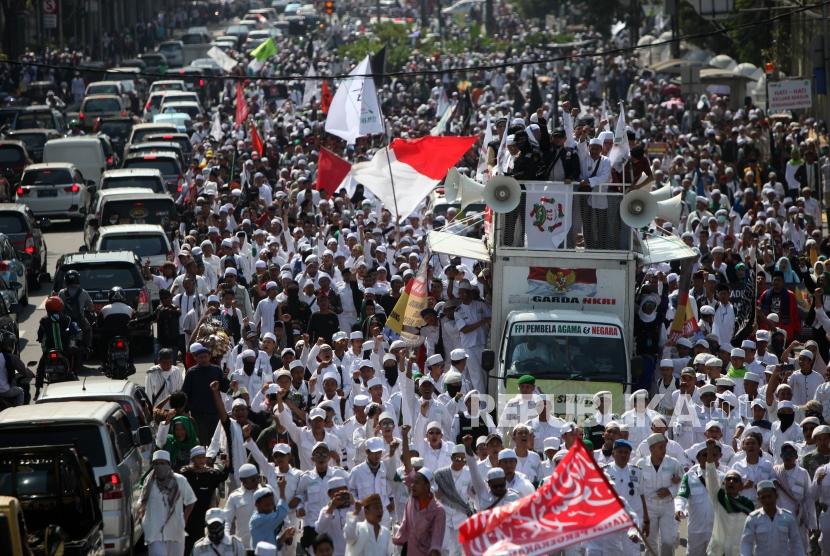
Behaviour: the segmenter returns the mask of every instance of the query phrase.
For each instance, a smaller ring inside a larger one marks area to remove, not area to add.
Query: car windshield
[[[163,109],[163,113],[181,113],[189,115],[191,119],[195,119],[199,114],[199,108],[195,106],[191,105],[165,105]]]
[[[177,44],[164,44],[159,47],[159,51],[164,54],[171,53],[176,53],[181,51],[182,47]]]
[[[50,445],[72,444],[78,449],[81,455],[87,458],[93,467],[100,467],[107,464],[106,453],[98,426],[73,424],[72,426],[61,426],[50,423],[39,426],[0,429],[0,446],[9,447],[43,446]]]
[[[85,102],[83,111],[88,112],[117,112],[121,110],[121,103],[116,99],[92,99]]]
[[[70,172],[64,169],[44,169],[40,170],[29,170],[24,173],[21,181],[22,185],[33,185],[37,186],[44,185],[64,185],[73,182]]]
[[[0,214],[0,233],[7,234],[12,234],[23,233],[27,231],[26,221],[24,216],[22,214],[15,212],[4,212]]]
[[[627,365],[623,336],[619,327],[614,325],[587,323],[573,323],[556,321],[513,322],[507,344],[505,366],[508,377],[528,374],[541,378],[576,380],[625,382]]]
[[[178,165],[175,161],[168,159],[156,158],[151,156],[147,158],[133,158],[126,161],[122,167],[132,169],[157,169],[164,175],[179,175],[179,170]]]
[[[88,88],[87,93],[88,95],[95,94],[119,94],[118,86],[113,84],[108,84],[106,85],[93,85]]]
[[[16,129],[34,128],[56,129],[51,113],[40,112],[36,113],[21,113],[18,117],[15,123]]]
[[[130,131],[132,128],[132,124],[127,122],[103,122],[99,129],[100,132],[107,135],[112,138],[124,139],[128,136]]]
[[[100,245],[100,250],[126,250],[131,251],[142,258],[167,254],[167,245],[164,237],[158,234],[148,235],[117,235],[113,234],[104,236],[101,240]]]
[[[106,201],[103,207],[101,219],[102,225],[132,224],[158,224],[165,228],[169,225],[171,216],[175,214],[175,206],[172,199],[166,199],[139,200],[123,199],[114,199]]]
[[[47,140],[46,134],[38,133],[32,133],[30,134],[15,134],[14,138],[24,142],[27,148],[30,152],[34,149],[41,149]]]
[[[126,289],[140,288],[143,285],[137,272],[134,266],[124,263],[103,262],[99,264],[91,263],[72,268],[78,271],[81,277],[81,283],[84,289],[89,290],[108,291],[114,285],[118,285]]]
[[[150,189],[159,193],[163,192],[163,188],[157,179],[137,176],[125,176],[123,177],[108,177],[104,179],[102,184],[101,189],[124,188],[137,188]]]
[[[0,147],[0,164],[12,164],[22,162],[24,157],[21,149],[17,147],[12,146]]]

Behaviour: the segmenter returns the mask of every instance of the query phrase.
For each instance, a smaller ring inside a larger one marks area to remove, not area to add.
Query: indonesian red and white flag
[[[563,548],[614,532],[627,529],[633,525],[633,521],[607,479],[581,441],[577,440],[557,467],[552,476],[534,493],[512,503],[475,514],[462,523],[459,529],[459,539],[467,556],[491,556],[506,554],[513,556],[533,556],[553,553]]]
[[[348,185],[350,178],[351,163],[339,157],[329,150],[325,148],[321,148],[319,154],[315,189],[322,191],[326,191],[330,196],[342,188],[348,189]]]
[[[391,145],[377,151],[371,161],[359,163],[352,166],[352,175],[358,182],[380,199],[384,206],[399,220],[411,214],[426,195],[445,177],[448,170],[453,167],[466,152],[475,144],[477,137],[441,136],[428,136],[412,140],[396,139],[392,141]]]

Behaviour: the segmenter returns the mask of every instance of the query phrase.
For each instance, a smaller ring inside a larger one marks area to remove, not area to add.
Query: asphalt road
[[[29,305],[21,310],[19,315],[20,323],[21,357],[24,362],[37,361],[41,354],[40,345],[37,341],[37,332],[39,320],[45,315],[44,303],[52,289],[52,281],[43,281],[37,291],[30,290]],[[76,252],[83,243],[83,235],[80,227],[72,224],[68,221],[54,221],[52,225],[44,229],[48,253],[47,266],[50,277],[54,275],[58,258],[63,254]],[[145,378],[146,372],[153,364],[152,355],[135,357],[137,372],[130,379],[143,385]],[[91,361],[86,364],[82,374],[89,375],[96,375],[100,374],[97,361]]]

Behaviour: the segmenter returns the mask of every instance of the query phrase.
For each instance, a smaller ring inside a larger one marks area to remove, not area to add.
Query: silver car
[[[44,163],[30,165],[25,169],[16,192],[18,202],[29,207],[36,216],[64,218],[69,218],[80,223],[84,221],[88,199],[88,193],[87,184],[80,170],[74,165],[70,163]]]

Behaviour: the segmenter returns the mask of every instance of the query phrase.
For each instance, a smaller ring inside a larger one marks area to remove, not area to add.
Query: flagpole
[[[391,166],[391,159],[389,154],[390,140],[386,122],[381,109],[380,113],[384,134],[387,143],[385,151],[394,201],[395,215],[396,245],[400,240],[400,216],[398,208],[396,191],[393,172]],[[379,109],[382,106],[380,96],[380,92],[376,89],[376,95]]]

